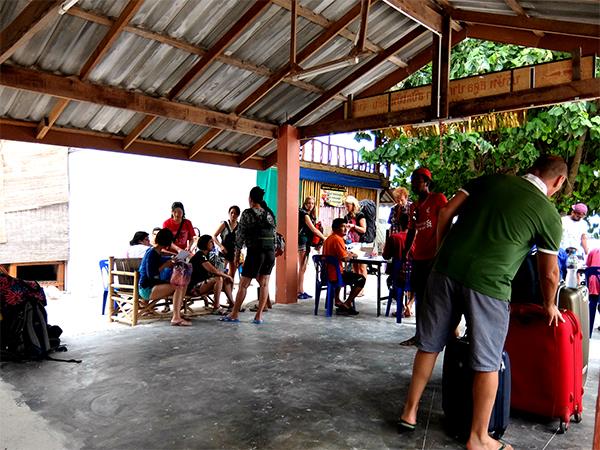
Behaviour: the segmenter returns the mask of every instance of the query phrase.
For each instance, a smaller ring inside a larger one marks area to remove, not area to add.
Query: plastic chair
[[[99,266],[104,290],[103,292],[102,311],[102,315],[105,315],[105,310],[108,293],[109,264],[108,260],[99,260]]]
[[[327,291],[325,309],[326,307],[326,317],[332,317],[333,307],[335,299],[335,290],[345,286],[343,281],[338,259],[334,256],[314,255],[313,260],[316,270],[315,297],[315,305],[314,314],[318,315],[318,308],[320,300],[320,294],[323,287],[326,286]],[[334,267],[336,271],[336,281],[330,281],[328,275],[328,266]]]
[[[397,304],[396,317],[396,323],[401,323],[403,311],[403,299],[406,286],[406,282],[409,277],[409,272],[406,272],[404,278],[400,276],[404,270],[403,265],[403,261],[398,259],[394,259],[392,265],[392,271],[391,275],[392,285],[389,290],[389,294],[387,302],[385,316],[389,317],[391,305],[395,299]]]

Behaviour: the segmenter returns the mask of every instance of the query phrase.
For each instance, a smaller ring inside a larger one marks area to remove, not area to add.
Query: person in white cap
[[[588,212],[587,206],[583,203],[578,203],[572,206],[570,215],[562,217],[562,224],[563,232],[560,247],[568,252],[568,248],[574,248],[578,257],[582,260],[588,253],[587,233],[589,226],[585,218]]]

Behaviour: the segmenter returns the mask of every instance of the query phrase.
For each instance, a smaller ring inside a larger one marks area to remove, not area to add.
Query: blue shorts
[[[443,274],[434,271],[430,274],[425,291],[425,301],[421,311],[417,318],[417,347],[424,352],[437,353],[441,352],[450,338],[454,338],[454,332],[460,321],[461,315],[465,315],[470,346],[470,364],[472,369],[479,372],[490,372],[499,371],[501,364],[502,354],[509,323],[509,302],[494,298],[480,293],[467,287]]]
[[[145,300],[149,300],[151,296],[151,294],[153,287],[144,287],[146,288],[139,287],[139,289],[138,289],[140,297]]]

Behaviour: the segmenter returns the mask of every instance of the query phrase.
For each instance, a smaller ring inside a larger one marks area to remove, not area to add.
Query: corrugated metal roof
[[[215,45],[251,6],[252,2],[233,0],[145,0],[124,31],[118,36],[88,77],[91,82],[164,98],[201,58],[199,54]],[[176,97],[175,101],[230,113],[265,82],[270,74],[284,67],[289,61],[290,29],[290,12],[281,0],[274,0],[223,52],[223,57],[214,61]],[[76,76],[108,31],[107,21],[112,23],[126,7],[128,0],[80,0],[74,8],[81,12],[57,16],[12,55],[7,64],[29,67],[66,76]],[[244,117],[281,124],[319,98],[320,94],[363,67],[373,63],[373,49],[385,49],[419,25],[383,1],[371,4],[368,20],[369,55],[363,55],[359,64],[304,79],[313,86],[308,90],[285,81],[279,83],[244,113]],[[56,121],[56,126],[109,133],[124,137],[131,133],[144,117],[142,113],[72,100]],[[357,4],[357,0],[300,0],[299,5],[321,18],[307,17],[301,12],[297,21],[297,52],[323,33],[327,25],[339,19]],[[600,24],[600,6],[598,1],[573,1],[520,0],[521,7],[532,17]],[[47,117],[56,101],[54,97],[0,87],[0,117],[37,123]],[[205,126],[159,117],[141,133],[139,138],[191,147],[211,129]],[[386,61],[342,89],[340,95],[357,94],[399,68],[398,61],[408,61],[431,44],[433,34],[425,32],[396,53],[394,61]],[[346,28],[346,35],[339,34],[300,65],[305,68],[348,56],[353,49],[352,36],[359,33],[360,19],[359,15]],[[261,138],[228,131],[220,133],[206,148],[244,153]],[[514,16],[504,0],[457,0],[448,2],[453,8]],[[3,30],[28,5],[28,0],[0,0],[0,25]],[[338,95],[307,116],[300,124],[314,123],[341,104]],[[146,32],[162,34],[161,40],[180,39],[175,45],[148,38]],[[275,149],[273,142],[258,154],[264,156]],[[94,16],[93,21],[82,18],[86,12]],[[184,46],[193,45],[199,48],[192,53]],[[229,57],[237,60],[233,66]]]

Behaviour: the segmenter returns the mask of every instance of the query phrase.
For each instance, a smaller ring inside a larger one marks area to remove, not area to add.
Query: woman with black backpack
[[[256,279],[259,284],[259,303],[253,323],[258,324],[263,323],[262,314],[268,298],[268,288],[270,275],[275,263],[276,221],[275,216],[264,200],[265,191],[256,185],[249,193],[249,208],[244,210],[241,215],[239,225],[236,233],[235,252],[235,262],[239,262],[241,250],[245,245],[247,252],[243,267],[234,307],[230,314],[219,319],[224,322],[239,322],[238,314],[245,299],[247,289],[252,279]]]

